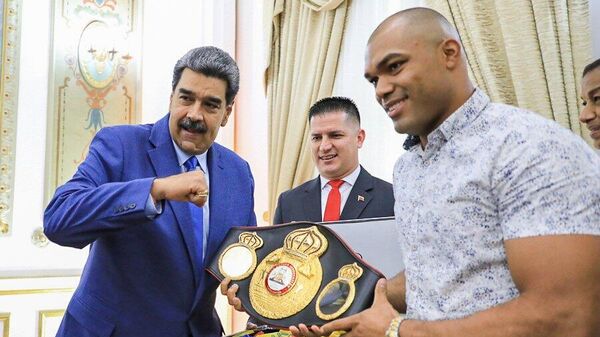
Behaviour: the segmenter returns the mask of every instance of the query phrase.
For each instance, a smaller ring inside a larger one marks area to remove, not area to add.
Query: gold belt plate
[[[328,246],[327,240],[315,225],[308,228],[299,229],[291,232],[285,237],[283,247],[275,250],[265,257],[253,273],[249,288],[250,301],[256,312],[265,317],[272,319],[279,319],[291,316],[301,311],[312,301],[321,285],[323,272],[319,258],[326,250]]]

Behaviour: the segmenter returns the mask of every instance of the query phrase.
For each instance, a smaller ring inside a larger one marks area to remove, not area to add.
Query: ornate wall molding
[[[139,51],[140,37],[141,32],[137,18],[137,2],[133,0],[116,1],[112,0],[54,0],[52,45],[48,111],[45,198],[45,203],[50,200],[58,186],[62,185],[72,177],[80,163],[84,161],[95,134],[104,126],[137,123],[138,119],[136,111],[139,68],[141,59]]]
[[[0,321],[2,324],[2,337],[9,337],[10,321],[10,313],[0,313]]]
[[[0,237],[9,235],[11,231],[14,182],[15,147],[16,142],[18,85],[18,74],[20,30],[20,0],[6,0],[0,3],[0,10],[2,14],[1,29],[1,65],[0,92],[2,96],[0,100]]]
[[[26,295],[44,294],[57,293],[70,293],[74,292],[75,288],[71,287],[65,287],[63,288],[58,288],[36,289],[20,289],[4,290],[0,290],[0,296],[5,296]]]
[[[52,319],[62,319],[65,313],[65,309],[59,309],[55,310],[49,310],[39,311],[38,316],[38,337],[47,337],[46,330],[47,320]]]

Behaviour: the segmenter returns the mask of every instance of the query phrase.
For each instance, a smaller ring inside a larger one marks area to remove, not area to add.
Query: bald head
[[[368,41],[368,45],[380,34],[386,33],[392,31],[412,36],[433,46],[437,46],[441,42],[447,39],[452,39],[460,42],[460,37],[457,31],[443,15],[436,11],[428,8],[420,7],[416,7],[397,12],[384,20],[373,32]]]
[[[465,102],[472,93],[474,88],[468,77],[467,63],[458,32],[439,12],[426,8],[411,8],[397,13],[387,18],[378,26],[369,39],[365,57],[365,78],[374,86],[376,97],[394,123],[396,131],[420,136],[422,142],[426,142],[426,136]]]

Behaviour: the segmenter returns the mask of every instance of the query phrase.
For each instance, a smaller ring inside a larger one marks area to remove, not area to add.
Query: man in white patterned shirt
[[[523,109],[491,102],[486,94],[475,88],[468,76],[466,58],[457,32],[440,13],[424,8],[416,8],[397,13],[384,21],[371,36],[367,48],[365,76],[375,87],[377,99],[392,120],[397,132],[411,134],[405,145],[408,152],[397,160],[394,171],[395,210],[406,270],[387,282],[380,280],[376,288],[373,307],[359,314],[335,321],[321,327],[300,325],[291,329],[294,334],[303,336],[326,335],[335,330],[350,331],[344,336],[508,337],[512,336],[575,337],[600,336],[600,160],[582,140],[555,123]]]

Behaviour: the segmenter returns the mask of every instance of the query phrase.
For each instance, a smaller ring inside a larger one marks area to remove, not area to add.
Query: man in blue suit
[[[220,127],[226,125],[239,84],[239,71],[235,62],[228,54],[215,47],[202,47],[190,51],[177,62],[174,72],[169,114],[154,124],[115,126],[101,129],[92,142],[88,155],[71,180],[59,188],[45,211],[44,230],[49,239],[61,245],[79,248],[90,246],[90,253],[78,287],[70,301],[57,336],[128,336],[177,336],[212,337],[221,335],[223,331],[214,307],[217,282],[205,272],[204,265],[209,262],[231,226],[256,226],[253,197],[254,183],[248,163],[231,151],[214,142]]]

